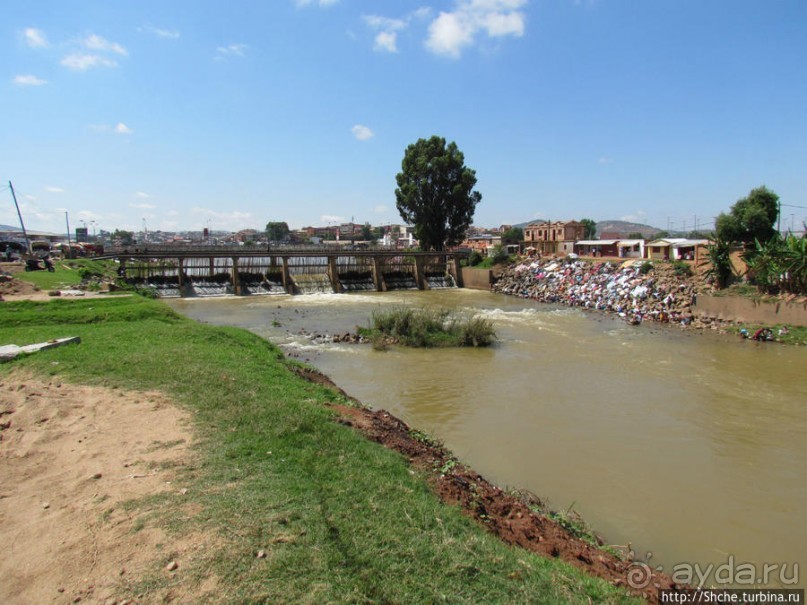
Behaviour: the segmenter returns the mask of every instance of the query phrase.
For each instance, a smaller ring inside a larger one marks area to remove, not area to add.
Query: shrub
[[[729,241],[721,239],[713,236],[714,243],[707,246],[707,257],[703,264],[708,264],[707,274],[715,280],[717,287],[721,289],[727,286],[734,272],[732,263],[730,258],[731,250],[731,245]]]
[[[499,264],[505,263],[509,261],[509,256],[506,250],[500,245],[493,246],[493,252],[490,256],[494,265]]]
[[[407,346],[418,347],[477,346],[490,346],[496,338],[491,322],[482,318],[471,316],[457,316],[445,309],[426,309],[403,307],[396,307],[388,310],[373,311],[370,331],[362,333],[369,336],[375,348],[381,348],[379,340],[393,339]]]
[[[691,277],[693,273],[692,269],[690,265],[684,261],[680,260],[677,260],[672,263],[675,274],[679,277],[685,278],[686,277]]]

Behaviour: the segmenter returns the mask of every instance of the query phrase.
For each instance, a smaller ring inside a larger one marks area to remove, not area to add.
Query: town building
[[[532,247],[542,255],[559,255],[564,256],[573,252],[575,241],[583,239],[585,232],[585,227],[581,222],[573,221],[564,221],[533,223],[524,228],[524,245],[528,248]]]

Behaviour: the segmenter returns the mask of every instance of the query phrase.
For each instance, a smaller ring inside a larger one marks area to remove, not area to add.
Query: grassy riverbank
[[[22,270],[22,264],[14,268],[17,272],[16,277],[34,285],[44,292],[67,288],[77,288],[85,278],[97,280],[103,278],[114,280],[116,276],[116,266],[113,262],[83,259],[67,259],[54,261],[54,272],[44,271],[33,271],[29,272]],[[4,265],[8,269],[14,265]]]
[[[336,422],[327,403],[344,402],[334,391],[296,377],[277,348],[245,330],[212,327],[181,318],[163,304],[138,297],[116,299],[4,303],[0,305],[0,343],[28,344],[66,336],[81,336],[82,343],[50,350],[0,366],[0,374],[20,365],[43,375],[57,375],[64,381],[121,388],[159,389],[193,413],[197,437],[195,462],[176,470],[187,495],[171,492],[130,504],[133,510],[147,511],[145,526],[162,527],[179,541],[186,534],[206,534],[209,545],[193,565],[181,568],[179,576],[163,573],[171,548],[155,553],[153,572],[128,588],[142,602],[153,602],[171,586],[181,582],[186,592],[205,595],[203,586],[215,586],[213,602],[367,602],[502,602],[627,602],[619,590],[560,562],[506,546],[456,510],[439,502],[421,476],[412,473],[403,457],[363,438],[359,433]],[[187,498],[192,499],[197,513],[188,515]]]

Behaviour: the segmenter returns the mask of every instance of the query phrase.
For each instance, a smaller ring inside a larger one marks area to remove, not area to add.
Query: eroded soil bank
[[[446,503],[460,506],[463,511],[506,542],[546,556],[559,558],[589,573],[622,587],[652,603],[658,602],[658,589],[680,589],[686,587],[675,584],[669,576],[643,565],[639,566],[572,534],[558,522],[539,512],[544,505],[532,494],[506,492],[489,482],[477,472],[458,461],[443,446],[418,433],[401,420],[383,410],[368,410],[354,399],[355,407],[340,405],[332,406],[339,414],[339,422],[357,429],[370,439],[404,455],[414,469],[424,474],[437,495]],[[297,373],[308,380],[335,389],[348,399],[352,399],[326,376],[315,370],[298,369]]]

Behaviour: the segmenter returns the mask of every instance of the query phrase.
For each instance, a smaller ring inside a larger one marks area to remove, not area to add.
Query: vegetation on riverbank
[[[111,261],[100,261],[89,259],[67,259],[54,261],[54,272],[44,271],[20,271],[14,276],[20,279],[33,284],[43,291],[52,291],[60,289],[77,288],[82,285],[89,290],[97,290],[100,286],[92,284],[98,284],[102,281],[113,282],[117,279],[117,265]]]
[[[197,461],[178,470],[177,490],[129,505],[146,513],[143,529],[161,526],[176,541],[189,534],[207,535],[210,542],[196,561],[169,575],[163,571],[175,547],[169,542],[154,557],[153,573],[129,587],[138,602],[157,602],[170,590],[199,595],[204,602],[241,603],[274,602],[628,602],[622,591],[560,562],[506,546],[451,507],[440,503],[420,475],[412,473],[405,458],[363,438],[358,432],[335,422],[327,403],[351,403],[333,390],[298,378],[275,346],[247,331],[199,324],[180,317],[163,304],[138,297],[43,302],[7,302],[0,305],[0,342],[23,345],[65,336],[81,336],[81,344],[45,351],[0,367],[0,374],[21,365],[42,375],[58,375],[61,380],[121,388],[159,389],[195,414]],[[189,498],[197,512],[189,515]]]
[[[477,347],[490,346],[496,338],[492,323],[488,320],[475,315],[457,315],[446,309],[429,308],[396,307],[389,309],[380,309],[372,313],[370,328],[359,328],[359,334],[377,344],[389,341],[413,347],[457,347],[470,346]]]

